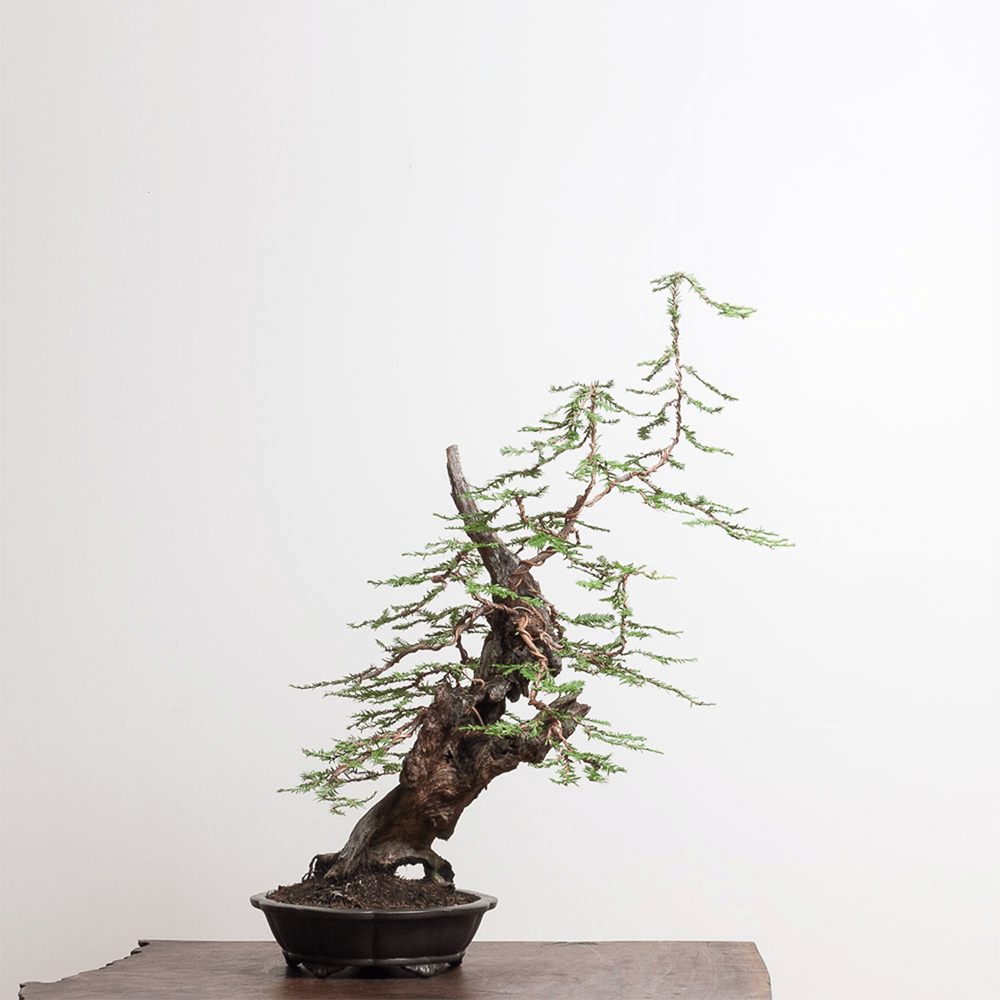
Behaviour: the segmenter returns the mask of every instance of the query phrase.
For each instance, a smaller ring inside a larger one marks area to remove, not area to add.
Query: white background
[[[702,432],[737,455],[692,465],[681,487],[750,506],[749,518],[794,538],[796,549],[768,552],[624,510],[616,550],[679,577],[642,596],[648,617],[685,632],[670,652],[700,657],[672,678],[717,707],[693,710],[664,695],[595,688],[595,714],[647,735],[664,755],[635,758],[613,784],[561,790],[533,770],[502,778],[467,813],[446,853],[464,884],[502,897],[481,928],[482,939],[731,939],[757,942],[780,998],[901,1000],[998,997],[996,542],[997,17],[988,3],[866,0],[821,4],[722,1],[697,3],[5,4],[3,12],[4,652],[3,998],[22,980],[53,980],[125,955],[138,938],[261,939],[268,934],[248,895],[297,878],[314,852],[339,848],[354,821],[275,790],[298,779],[300,750],[341,733],[348,706],[288,687],[371,663],[378,653],[369,635],[344,626],[384,606],[364,580],[405,570],[397,555],[440,534],[432,512],[449,512],[443,448],[457,442],[473,483],[498,470],[497,449],[549,406],[549,383],[612,376],[622,380],[663,341],[665,301],[647,283],[669,270],[691,270],[716,297],[759,308],[751,321],[714,320],[689,300],[688,360],[743,401]]]

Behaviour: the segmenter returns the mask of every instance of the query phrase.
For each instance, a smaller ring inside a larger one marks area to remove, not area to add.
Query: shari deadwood
[[[420,571],[373,583],[409,594],[377,617],[354,625],[375,630],[385,658],[379,664],[337,680],[302,685],[359,702],[348,735],[328,749],[304,751],[315,764],[293,791],[314,793],[337,813],[370,802],[343,794],[348,787],[398,773],[398,783],[363,814],[340,851],[314,857],[307,878],[342,879],[363,871],[392,872],[403,865],[420,865],[427,881],[453,885],[453,867],[433,849],[434,841],[450,839],[461,814],[493,779],[525,763],[551,769],[555,782],[602,781],[623,768],[609,755],[614,748],[649,749],[643,737],[616,731],[580,699],[587,676],[603,675],[630,686],[653,686],[700,705],[665,679],[664,672],[681,661],[657,651],[656,640],[676,633],[635,619],[628,589],[635,578],[660,579],[653,569],[596,554],[590,540],[603,529],[590,520],[594,508],[615,496],[684,517],[686,524],[715,528],[735,539],[773,548],[790,544],[773,533],[739,523],[743,511],[663,483],[684,469],[680,454],[687,449],[730,454],[696,437],[692,418],[716,413],[735,400],[705,378],[682,354],[680,299],[684,291],[727,318],[746,319],[754,310],[711,299],[693,276],[676,272],[653,281],[653,289],[668,296],[669,333],[661,354],[639,365],[646,372],[639,385],[618,394],[613,382],[578,382],[552,388],[561,400],[555,409],[522,431],[532,436],[528,446],[503,449],[519,466],[476,488],[466,481],[455,445],[446,450],[453,505],[450,535],[408,555],[422,559]],[[560,561],[595,602],[596,610],[571,615],[547,601],[539,580],[550,562]],[[615,424],[633,427],[632,452],[614,453],[607,449],[608,427]],[[554,480],[568,487],[563,501],[549,495]]]

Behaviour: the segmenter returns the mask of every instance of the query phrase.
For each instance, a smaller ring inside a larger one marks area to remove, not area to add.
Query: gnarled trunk
[[[512,770],[522,763],[541,763],[550,748],[548,733],[532,738],[463,731],[463,727],[478,723],[479,709],[491,696],[480,686],[477,693],[443,684],[429,707],[415,744],[405,759],[398,785],[382,798],[359,820],[343,849],[336,854],[321,855],[313,860],[310,875],[342,878],[362,869],[393,871],[401,865],[422,864],[427,879],[451,884],[455,876],[451,865],[431,848],[435,839],[448,840],[464,810],[496,776]],[[564,737],[571,733],[574,719],[582,717],[590,709],[571,697],[556,706],[567,717],[560,723]]]
[[[570,695],[552,704],[562,721],[543,707],[537,718],[539,735],[498,735],[468,731],[465,727],[493,723],[504,714],[507,702],[529,694],[526,680],[519,675],[505,675],[493,665],[526,663],[544,656],[548,672],[554,676],[561,667],[550,630],[552,625],[546,610],[510,599],[498,601],[488,617],[490,627],[471,686],[464,688],[442,683],[422,719],[415,744],[405,758],[398,785],[375,804],[356,825],[342,851],[314,857],[309,874],[315,877],[344,877],[362,869],[392,871],[401,865],[420,864],[429,879],[452,884],[454,875],[450,864],[431,849],[435,839],[448,840],[464,810],[496,776],[512,770],[522,763],[541,763],[551,747],[551,731],[556,725],[566,739],[589,708]],[[468,537],[476,543],[493,583],[516,593],[538,598],[541,594],[526,564],[516,557],[493,533],[476,530],[480,514],[462,474],[456,447],[448,448],[448,468],[455,505],[466,520]]]

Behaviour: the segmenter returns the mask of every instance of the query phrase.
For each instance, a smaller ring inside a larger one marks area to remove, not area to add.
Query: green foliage
[[[718,529],[734,539],[772,548],[790,544],[775,533],[739,522],[745,510],[657,483],[656,476],[685,469],[676,452],[688,449],[709,454],[732,454],[699,438],[691,420],[717,414],[735,400],[681,358],[680,297],[683,288],[724,317],[744,320],[755,310],[712,300],[692,276],[677,272],[652,281],[653,291],[668,293],[669,336],[659,356],[639,363],[647,371],[639,385],[618,392],[613,381],[575,382],[551,387],[559,401],[555,408],[521,430],[530,443],[504,448],[501,454],[521,461],[470,493],[482,512],[474,524],[461,515],[444,516],[450,534],[406,555],[421,562],[411,573],[371,582],[378,587],[407,591],[408,597],[353,627],[374,630],[384,661],[356,674],[303,686],[349,699],[362,706],[352,717],[351,736],[324,750],[305,751],[320,766],[304,773],[295,791],[315,793],[337,813],[368,801],[341,796],[343,786],[396,773],[440,683],[469,687],[480,657],[469,641],[488,634],[490,611],[514,603],[547,611],[552,625],[547,638],[562,660],[559,683],[540,661],[497,666],[501,673],[520,675],[529,687],[529,704],[542,709],[534,718],[520,718],[509,711],[500,721],[468,729],[499,737],[535,738],[547,733],[551,751],[541,763],[559,784],[604,780],[622,769],[610,756],[611,749],[650,750],[643,737],[617,731],[601,719],[571,719],[567,708],[590,676],[606,677],[631,687],[655,687],[695,705],[703,704],[667,681],[669,667],[689,661],[669,656],[661,644],[678,633],[636,620],[630,600],[631,581],[666,579],[643,566],[619,561],[594,552],[594,535],[607,530],[589,521],[588,510],[615,494],[655,511],[682,515],[684,524]],[[560,612],[542,598],[489,582],[478,545],[467,538],[467,532],[496,535],[535,575],[550,558],[559,561],[595,606],[572,613]],[[606,428],[631,429],[639,449],[625,454],[606,451]],[[572,484],[567,496],[554,501],[549,494],[559,480]]]

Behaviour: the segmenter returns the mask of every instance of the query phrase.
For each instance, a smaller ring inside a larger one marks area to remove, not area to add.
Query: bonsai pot
[[[251,896],[250,903],[264,913],[273,935],[290,966],[301,964],[316,976],[326,977],[348,966],[399,966],[418,976],[432,976],[459,965],[485,913],[496,906],[496,897],[467,890],[460,890],[476,897],[473,901],[452,906],[402,910],[377,909],[365,910],[289,904],[269,899],[266,893]]]

